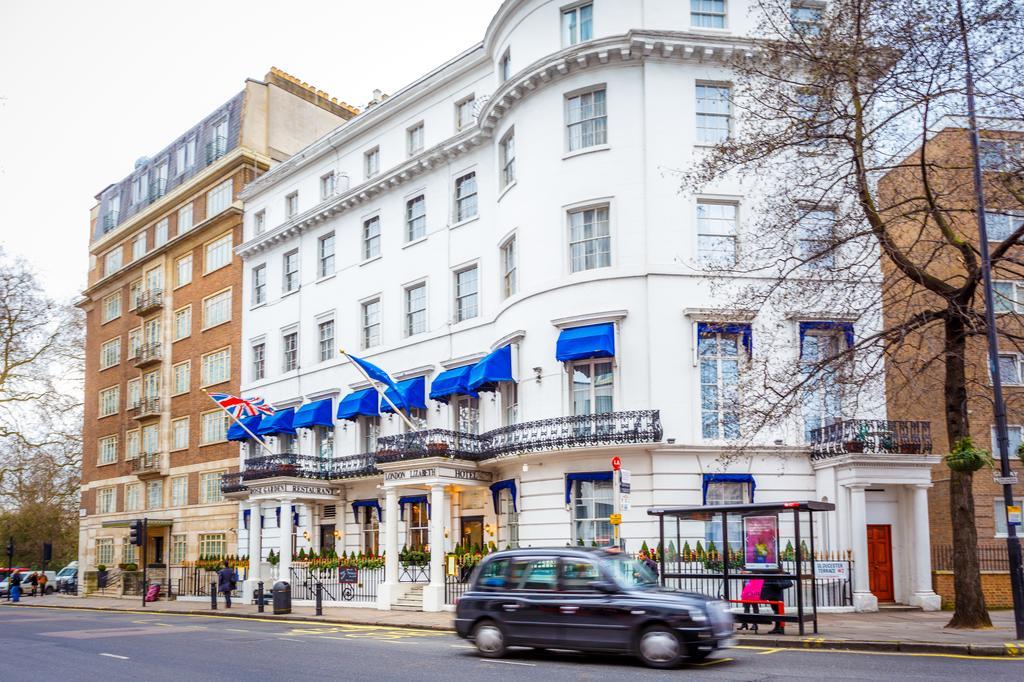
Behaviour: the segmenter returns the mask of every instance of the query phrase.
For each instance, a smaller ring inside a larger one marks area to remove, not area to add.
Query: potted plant
[[[988,452],[974,446],[971,437],[966,437],[957,441],[949,454],[945,456],[945,463],[950,470],[961,472],[971,472],[976,471],[986,466],[993,467],[993,460]]]
[[[107,585],[108,575],[107,570],[107,566],[103,564],[97,564],[97,589],[104,589]]]

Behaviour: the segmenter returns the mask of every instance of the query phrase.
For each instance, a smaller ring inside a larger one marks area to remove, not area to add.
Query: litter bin
[[[283,581],[276,582],[272,588],[273,604],[273,612],[275,615],[291,613],[291,596],[290,583]]]

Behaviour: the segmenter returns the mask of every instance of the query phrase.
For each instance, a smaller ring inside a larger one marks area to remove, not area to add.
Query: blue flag
[[[374,364],[368,361],[353,355],[346,353],[350,360],[360,366],[370,378],[386,385],[396,394],[400,396],[401,394],[395,382],[385,371]],[[398,400],[394,403],[400,409],[404,407],[403,401]]]

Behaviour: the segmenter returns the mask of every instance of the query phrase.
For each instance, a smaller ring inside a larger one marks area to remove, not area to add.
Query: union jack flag
[[[210,397],[220,405],[223,409],[231,414],[234,418],[238,419],[254,416],[258,414],[269,415],[274,414],[275,410],[270,404],[260,397],[252,397],[248,399],[228,394],[220,393],[209,393]]]

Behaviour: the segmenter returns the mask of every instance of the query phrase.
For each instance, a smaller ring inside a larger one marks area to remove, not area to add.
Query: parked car
[[[7,597],[9,586],[9,576],[6,568],[3,568],[0,572],[0,597]],[[10,572],[15,573],[20,573],[24,579],[28,572],[27,569],[15,568]]]
[[[73,562],[56,573],[56,578],[54,581],[56,592],[69,591],[70,584],[77,583],[77,562]]]
[[[17,571],[22,576],[22,592],[24,596],[32,593],[32,587],[27,578],[33,573],[44,573],[49,578],[45,589],[47,594],[51,594],[56,590],[55,583],[57,574],[53,571],[43,571],[32,569],[20,569]],[[2,583],[0,581],[0,596],[6,596],[8,585],[6,574]]]
[[[671,668],[688,659],[698,660],[731,643],[734,623],[726,603],[700,595],[662,588],[656,576],[642,562],[614,550],[575,548],[532,548],[500,551],[484,558],[473,575],[468,591],[457,602],[455,623],[458,636],[472,640],[483,657],[500,657],[512,646],[635,654],[649,667]]]

